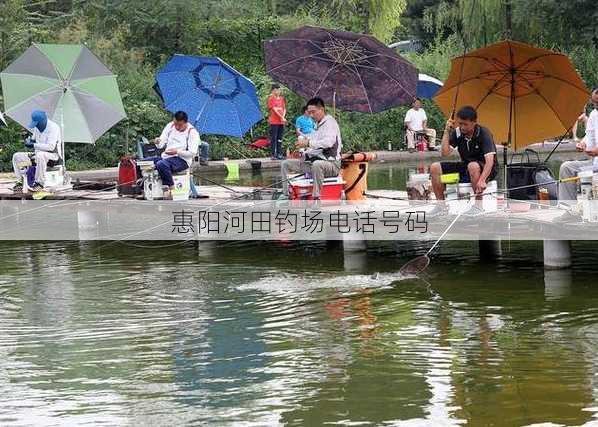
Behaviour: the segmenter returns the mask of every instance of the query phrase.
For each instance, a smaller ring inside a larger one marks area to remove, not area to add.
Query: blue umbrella
[[[200,133],[209,134],[241,137],[256,123],[262,119],[262,115],[254,83],[217,57],[202,57],[182,55],[177,54],[159,71],[156,77],[157,86],[156,90],[161,95],[166,109],[171,112],[184,111],[188,114],[190,121]]]
[[[425,74],[419,74],[417,88],[417,96],[420,98],[425,98],[429,99],[433,98],[438,91],[443,85],[441,81],[435,78]]]

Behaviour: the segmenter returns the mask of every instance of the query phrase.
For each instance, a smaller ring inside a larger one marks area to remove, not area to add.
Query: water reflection
[[[427,282],[403,278],[395,272],[404,261],[426,248],[415,245],[384,243],[349,263],[340,249],[320,244],[263,245],[243,243],[185,244],[159,249],[100,243],[0,243],[0,360],[0,424],[205,424],[212,423],[299,424],[348,423],[430,425],[525,425],[546,422],[576,426],[594,420],[598,406],[598,289],[594,284],[594,251],[591,245],[575,247],[576,263],[571,272],[544,272],[538,245],[532,243],[503,245],[503,255],[494,263],[479,264],[476,244],[447,243],[429,267]]]

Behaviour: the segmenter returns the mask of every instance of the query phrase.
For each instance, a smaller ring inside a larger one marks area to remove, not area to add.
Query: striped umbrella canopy
[[[44,110],[52,120],[61,126],[63,142],[93,143],[114,125],[126,117],[115,75],[84,45],[33,44],[0,74],[4,98],[6,114],[24,127],[29,125],[32,110]]]
[[[242,137],[256,123],[263,119],[254,83],[218,57],[193,56],[176,54],[169,61],[156,75],[156,84],[154,88],[164,103],[165,108],[172,113],[181,110],[187,113],[192,124],[203,134],[221,135],[237,137]]]
[[[0,127],[6,127],[7,125],[7,124],[3,115],[1,111],[0,112]]]

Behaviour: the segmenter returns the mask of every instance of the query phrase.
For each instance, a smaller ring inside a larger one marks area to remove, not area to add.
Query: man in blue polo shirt
[[[441,174],[459,173],[461,182],[470,182],[476,195],[481,195],[487,187],[487,182],[494,179],[497,174],[496,148],[491,131],[477,123],[477,112],[472,106],[465,106],[457,112],[456,128],[454,120],[448,119],[442,139],[441,150],[442,156],[449,156],[453,149],[458,149],[461,161],[446,161],[433,163],[430,168],[433,189],[437,200],[444,200],[444,193],[445,187],[441,180]],[[440,203],[429,213],[434,215],[443,213],[446,209],[446,205]]]
[[[307,113],[307,106],[302,107],[302,115],[297,118],[295,124],[297,136],[306,135],[310,134],[315,131],[316,127],[316,123]]]

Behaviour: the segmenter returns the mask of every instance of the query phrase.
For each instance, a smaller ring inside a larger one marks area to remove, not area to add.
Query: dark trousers
[[[177,173],[187,169],[189,167],[186,161],[179,157],[171,157],[164,159],[160,157],[149,157],[142,160],[149,160],[153,161],[160,176],[163,185],[170,186],[174,186],[173,176],[172,178],[173,173]]]
[[[270,132],[271,152],[273,157],[283,156],[282,149],[282,140],[284,132],[284,125],[276,125],[270,124]]]

